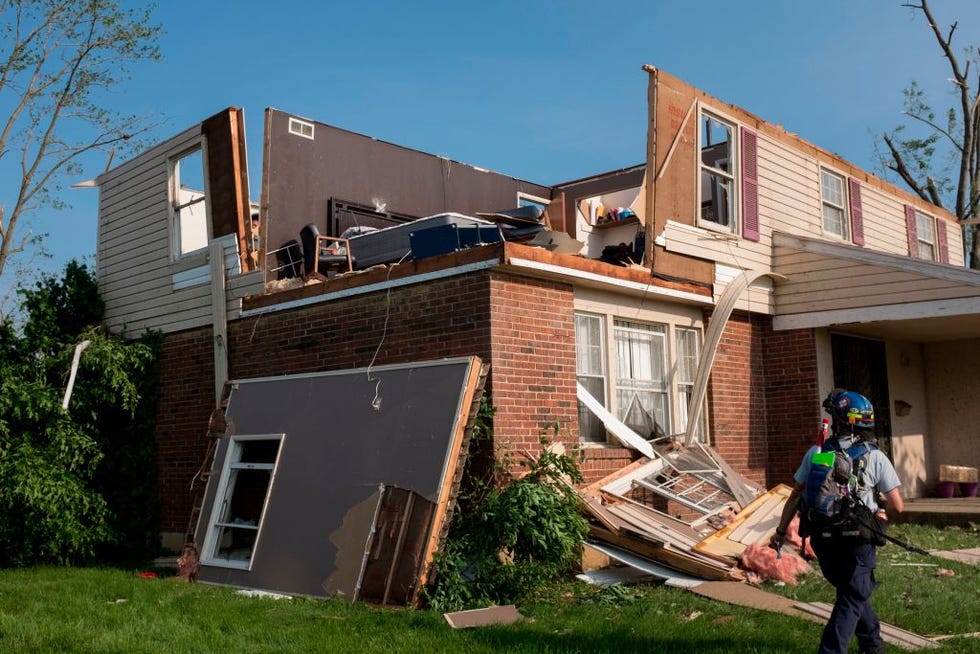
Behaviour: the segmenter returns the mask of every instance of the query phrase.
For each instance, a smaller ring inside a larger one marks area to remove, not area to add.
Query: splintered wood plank
[[[609,511],[639,529],[683,548],[691,548],[698,541],[690,539],[644,515],[638,507],[626,505],[608,507]]]
[[[622,534],[616,534],[600,529],[592,529],[589,534],[593,538],[609,544],[638,556],[667,565],[675,570],[689,574],[705,580],[730,580],[742,578],[741,571],[717,562],[708,560],[668,547],[658,547],[639,539]]]
[[[755,543],[765,536],[767,530],[777,527],[779,512],[792,491],[788,485],[780,484],[758,497],[737,515],[732,522],[694,545],[694,550],[711,555],[738,558],[749,543],[740,541],[752,538]]]

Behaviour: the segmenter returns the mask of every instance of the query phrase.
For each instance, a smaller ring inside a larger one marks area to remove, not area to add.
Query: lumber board
[[[925,648],[934,649],[940,647],[940,644],[930,639],[889,624],[881,622],[881,637],[886,642],[908,650],[925,649]],[[830,604],[819,602],[793,604],[795,608],[811,613],[825,619],[829,619],[833,608]]]
[[[591,538],[610,544],[639,556],[662,563],[674,569],[703,579],[716,581],[737,579],[741,577],[740,571],[720,563],[712,561],[708,562],[668,547],[656,547],[649,543],[620,533],[613,533],[603,529],[591,528],[590,533]]]
[[[703,553],[738,558],[749,543],[745,542],[748,535],[757,542],[765,537],[767,533],[778,525],[778,515],[792,490],[788,485],[779,484],[757,498],[738,514],[732,522],[694,545],[694,550]],[[753,529],[757,524],[759,529]],[[740,541],[736,536],[742,536]]]

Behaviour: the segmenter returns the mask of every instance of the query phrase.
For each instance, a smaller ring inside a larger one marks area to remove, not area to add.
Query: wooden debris
[[[700,552],[737,559],[748,546],[769,539],[777,526],[782,509],[792,490],[788,485],[780,484],[754,500],[728,525],[694,545],[694,549]]]
[[[934,649],[941,646],[933,640],[882,622],[881,627],[881,636],[884,641],[907,650],[927,649]],[[814,602],[810,603],[796,603],[793,607],[818,616],[824,620],[829,619],[833,606],[822,602]]]

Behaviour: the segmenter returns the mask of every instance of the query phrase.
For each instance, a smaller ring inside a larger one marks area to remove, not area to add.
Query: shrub
[[[542,452],[537,458],[528,458],[521,463],[528,471],[516,479],[507,479],[506,457],[483,476],[475,476],[468,464],[468,487],[460,496],[459,506],[443,549],[435,558],[432,583],[426,591],[426,599],[435,610],[450,611],[479,606],[513,603],[533,593],[545,583],[568,572],[577,564],[588,527],[572,485],[582,481],[577,453],[570,455],[549,449],[550,439],[543,434],[541,438]],[[474,433],[478,445],[493,440],[490,424],[494,411],[488,400],[483,401]],[[559,434],[559,425],[553,425],[554,436]]]

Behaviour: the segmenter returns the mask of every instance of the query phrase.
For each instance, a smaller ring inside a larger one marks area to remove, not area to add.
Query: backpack
[[[827,442],[812,456],[810,470],[803,488],[800,505],[800,536],[808,536],[816,533],[838,535],[850,535],[855,522],[853,514],[859,503],[856,493],[858,488],[866,485],[865,472],[867,454],[875,449],[874,445],[860,441],[846,450],[841,450],[835,439]]]

